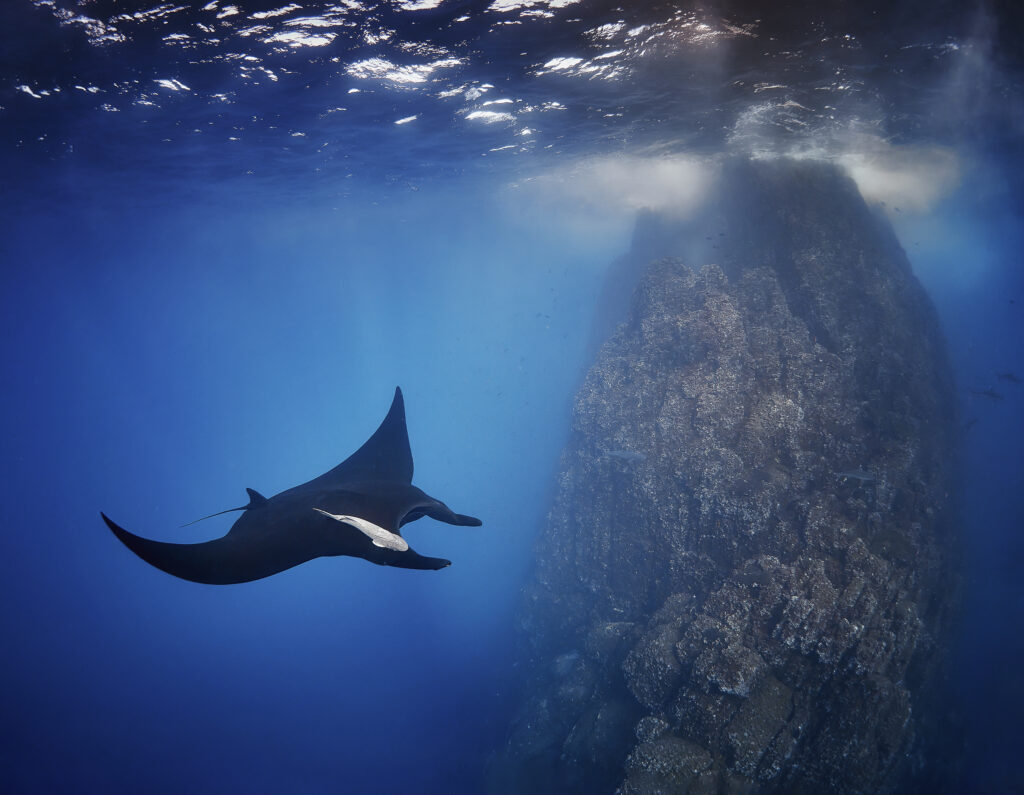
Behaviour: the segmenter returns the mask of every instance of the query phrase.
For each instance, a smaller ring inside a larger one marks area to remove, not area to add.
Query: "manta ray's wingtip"
[[[118,540],[127,547],[137,554],[139,554],[135,547],[135,543],[141,539],[117,524],[101,511],[100,513],[101,517],[107,526]]]
[[[107,526],[122,543],[128,544],[128,539],[132,538],[133,534],[118,525],[103,512],[100,512],[101,517]]]
[[[385,422],[391,419],[395,419],[400,418],[403,425],[405,421],[405,413],[404,396],[400,386],[396,386],[393,397],[392,403],[389,409]]]

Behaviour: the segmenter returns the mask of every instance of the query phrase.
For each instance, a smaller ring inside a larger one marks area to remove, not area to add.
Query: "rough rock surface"
[[[648,217],[648,240],[682,241],[704,261],[657,260],[640,275],[628,319],[602,348],[576,399],[570,443],[564,452],[555,503],[541,537],[520,620],[528,682],[508,743],[490,767],[493,790],[511,793],[751,793],[894,792],[921,782],[928,729],[922,723],[957,595],[947,497],[953,431],[952,386],[934,313],[888,225],[870,211],[847,176],[824,164],[780,161],[726,166],[718,195],[688,225]]]

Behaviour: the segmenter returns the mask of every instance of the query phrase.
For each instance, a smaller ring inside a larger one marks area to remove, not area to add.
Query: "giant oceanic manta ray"
[[[378,429],[354,454],[326,473],[268,499],[250,488],[248,505],[228,510],[243,512],[225,536],[208,542],[192,544],[165,543],[136,536],[100,513],[109,528],[132,552],[155,567],[182,579],[209,584],[232,584],[262,579],[320,556],[355,556],[383,566],[435,570],[450,566],[449,560],[422,556],[411,549],[401,534],[402,526],[425,516],[457,526],[481,526],[478,518],[454,513],[448,506],[412,485],[413,465],[401,390],[397,388],[390,410]]]

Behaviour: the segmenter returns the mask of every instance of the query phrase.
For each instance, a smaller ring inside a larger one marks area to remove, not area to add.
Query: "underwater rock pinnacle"
[[[754,793],[890,792],[921,783],[934,729],[932,700],[959,591],[948,493],[955,434],[952,381],[935,313],[887,222],[872,212],[848,177],[829,164],[783,161],[727,163],[716,192],[699,215],[684,222],[654,215],[640,219],[634,249],[662,257],[613,278],[633,299],[625,319],[603,346],[576,397],[570,441],[563,455],[556,499],[537,546],[535,567],[519,617],[527,682],[508,741],[491,766],[492,790],[510,793]],[[871,478],[835,476],[869,471]],[[607,451],[631,451],[628,460]]]

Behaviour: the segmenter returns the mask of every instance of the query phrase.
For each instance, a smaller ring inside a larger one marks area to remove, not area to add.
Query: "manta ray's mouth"
[[[409,543],[399,535],[391,532],[371,522],[356,516],[332,514],[319,508],[312,509],[326,516],[355,528],[370,538],[374,546],[404,552],[409,550]]]

